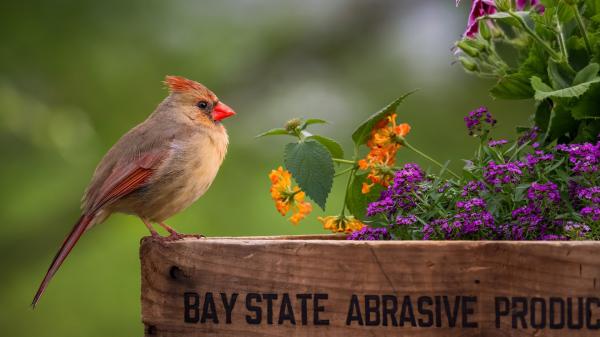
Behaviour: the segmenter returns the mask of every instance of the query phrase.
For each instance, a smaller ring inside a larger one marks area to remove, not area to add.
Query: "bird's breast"
[[[154,222],[161,222],[188,207],[208,190],[215,178],[226,154],[227,142],[222,140],[212,138],[206,135],[198,135],[184,141],[174,141],[171,146],[172,154],[157,171],[154,178],[143,192],[142,203],[136,206],[133,212]]]

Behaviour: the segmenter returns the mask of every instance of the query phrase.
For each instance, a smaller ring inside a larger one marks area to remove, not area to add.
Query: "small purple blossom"
[[[586,206],[579,211],[580,215],[584,217],[585,218],[590,219],[593,221],[599,221],[600,219],[600,207],[596,206]]]
[[[401,225],[410,225],[414,224],[417,220],[416,216],[411,214],[407,216],[405,216],[399,215],[396,219],[396,224]]]
[[[400,209],[405,211],[409,211],[417,205],[414,198],[414,193],[420,193],[421,188],[419,184],[425,180],[425,174],[417,164],[409,163],[396,172],[394,176],[393,182],[386,190],[382,191],[378,200],[369,204],[367,208],[367,215],[372,216],[379,214],[391,215]]]
[[[461,196],[465,197],[471,195],[479,195],[480,190],[481,191],[485,191],[486,187],[484,183],[480,181],[476,180],[471,180],[473,181],[469,181],[463,188],[463,191],[461,192]]]
[[[520,178],[523,174],[521,167],[524,165],[520,162],[509,162],[505,164],[497,164],[493,161],[490,161],[484,169],[484,178],[487,183],[496,187],[507,184],[515,184],[519,182]]]
[[[577,193],[577,197],[581,200],[587,201],[591,201],[593,203],[599,204],[600,202],[600,186],[591,186],[593,187],[585,188],[579,188],[576,193]]]
[[[498,140],[491,140],[488,142],[488,146],[493,147],[504,145],[508,143],[509,142],[505,139],[500,139]]]
[[[391,236],[387,228],[383,227],[376,228],[365,226],[363,228],[348,235],[347,240],[371,241],[378,240],[391,240]]]
[[[557,186],[554,182],[550,182],[543,184],[533,182],[529,188],[527,192],[527,199],[534,203],[539,204],[540,202],[547,201],[556,204],[560,202],[560,194]]]
[[[533,154],[529,153],[525,155],[525,159],[524,162],[525,164],[528,168],[533,170],[538,163],[546,161],[546,162],[553,161],[554,159],[554,155],[550,153],[545,153],[544,151],[540,150],[536,150]]]
[[[525,131],[517,141],[517,144],[520,146],[526,143],[527,142],[534,142],[538,137],[539,131],[540,133],[540,128],[536,126],[535,126]],[[539,146],[538,142],[533,145],[537,144]]]
[[[495,125],[497,121],[493,118],[491,114],[486,107],[481,107],[472,111],[466,116],[463,118],[464,120],[470,136],[480,136],[487,132]]]
[[[567,221],[565,225],[564,226],[564,230],[570,235],[568,236],[575,239],[580,238],[585,238],[585,237],[590,231],[591,230],[589,226],[584,224],[578,223],[571,221]]]
[[[545,235],[541,235],[540,239],[546,241],[559,241],[566,240],[568,239],[564,236],[555,234],[543,234]]]
[[[600,160],[600,141],[597,141],[596,144],[589,143],[577,144],[572,144],[568,145],[564,144],[560,144],[556,146],[557,150],[568,153],[570,163],[574,172],[579,174],[588,173],[594,173],[598,171],[598,167]]]

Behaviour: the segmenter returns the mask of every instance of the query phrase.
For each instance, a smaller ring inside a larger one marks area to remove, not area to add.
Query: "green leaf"
[[[346,200],[346,206],[350,213],[358,219],[363,221],[367,218],[366,214],[366,210],[369,203],[377,200],[383,188],[379,185],[375,185],[368,194],[362,194],[362,185],[366,180],[367,174],[355,175],[348,190]]]
[[[359,146],[367,142],[370,133],[373,126],[383,118],[392,113],[396,111],[397,106],[405,99],[410,95],[417,91],[417,89],[404,94],[395,100],[379,111],[369,117],[369,118],[359,125],[352,135],[352,138],[356,146]]]
[[[598,73],[600,70],[600,66],[596,63],[590,63],[585,67],[577,73],[573,81],[573,85],[576,85],[591,81],[592,81],[597,77]]]
[[[286,129],[280,128],[276,128],[269,130],[258,135],[255,137],[258,138],[267,136],[280,135],[292,135]]]
[[[300,128],[300,130],[302,130],[306,129],[307,126],[314,124],[325,124],[329,123],[325,120],[321,119],[311,118],[313,119],[308,119],[303,122]]]
[[[600,82],[600,77],[597,77],[592,80],[569,87],[562,89],[554,90],[546,84],[542,82],[540,78],[536,76],[532,76],[531,80],[531,84],[535,91],[535,95],[534,96],[536,100],[542,100],[546,98],[553,97],[560,97],[564,98],[573,97],[578,97],[585,93],[589,89],[590,85],[595,83]]]
[[[547,144],[556,139],[560,141],[568,141],[573,139],[576,133],[578,124],[571,115],[570,111],[560,104],[555,104],[551,111],[549,123],[544,141]]]
[[[528,99],[534,96],[534,92],[530,84],[529,77],[522,73],[515,73],[503,77],[497,82],[495,86],[490,89],[490,93],[494,99]]]
[[[307,138],[315,140],[327,148],[333,158],[338,158],[343,159],[344,157],[344,153],[343,149],[339,143],[332,139],[327,137],[317,135],[313,135]]]
[[[334,168],[332,158],[330,152],[322,145],[317,141],[309,139],[298,143],[290,143],[285,146],[284,162],[285,166],[292,174],[301,189],[324,210],[327,198],[333,183]]]
[[[536,110],[534,117],[535,123],[541,130],[546,131],[548,127],[550,121],[550,117],[552,109],[551,100],[547,99],[539,103]]]
[[[600,85],[593,85],[588,92],[585,93],[581,98],[573,107],[571,110],[572,115],[576,120],[591,119],[600,119]]]
[[[570,86],[571,80],[565,73],[567,72],[563,68],[563,66],[551,60],[548,63],[548,76],[553,88],[562,89]]]

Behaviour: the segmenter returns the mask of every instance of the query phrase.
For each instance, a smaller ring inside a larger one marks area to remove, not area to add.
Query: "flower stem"
[[[575,14],[575,18],[577,23],[577,25],[582,35],[585,42],[586,48],[588,52],[588,54],[592,55],[592,49],[588,34],[586,29],[584,23],[577,5],[576,4],[571,6]]]
[[[356,161],[349,160],[337,158],[332,158],[333,161],[336,162],[340,163],[349,164],[355,165],[356,163]]]
[[[350,174],[347,181],[345,191],[344,198],[340,215],[341,218],[343,218],[345,214],[346,205],[346,201],[348,196],[349,191],[351,182],[354,176],[354,174],[357,168],[352,166]]]
[[[553,49],[539,36],[529,27],[522,17],[516,14],[512,11],[508,11],[508,14],[512,17],[516,19],[524,30],[549,53],[552,58],[556,60],[561,60],[561,54],[558,53]]]
[[[341,171],[335,173],[334,176],[335,177],[340,176],[354,169],[354,167],[350,167],[348,168],[347,168]]]
[[[444,168],[444,165],[443,165],[434,159],[411,145],[404,139],[402,139],[402,144],[408,148],[415,152],[424,158],[428,160],[436,165],[441,168]],[[446,171],[447,171],[457,179],[462,179],[458,175],[451,170],[447,168],[446,167]]]

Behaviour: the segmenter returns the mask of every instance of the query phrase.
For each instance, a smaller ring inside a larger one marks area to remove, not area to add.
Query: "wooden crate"
[[[600,242],[475,242],[471,241],[429,242],[412,241],[362,242],[340,240],[339,236],[303,237],[264,237],[192,239],[165,244],[146,237],[141,246],[142,280],[142,316],[146,336],[457,336],[600,336]]]

